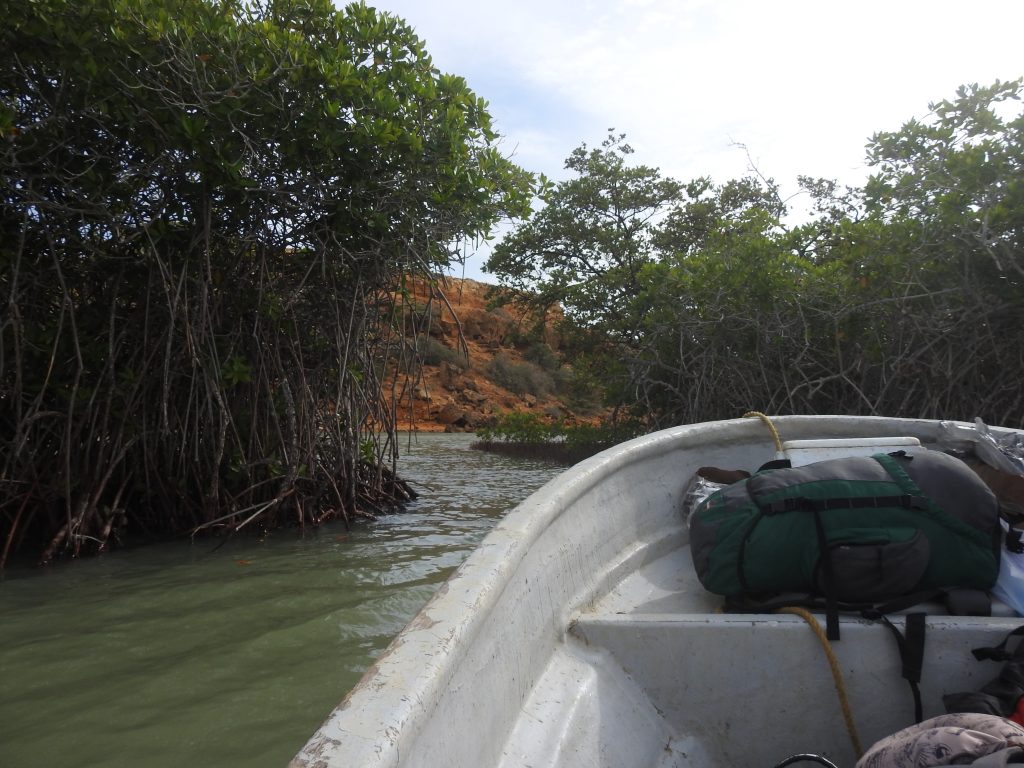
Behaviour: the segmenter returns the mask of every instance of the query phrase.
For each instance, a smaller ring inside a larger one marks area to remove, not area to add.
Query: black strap
[[[920,683],[922,675],[926,628],[926,614],[922,612],[907,614],[905,621],[905,630],[906,636],[905,647],[906,653],[901,655],[903,675],[906,679],[915,683]],[[917,711],[918,723],[921,719],[921,712]],[[918,711],[921,705],[918,701]],[[920,698],[919,691],[916,698]]]
[[[1024,531],[1014,527],[1009,527],[1006,532],[1005,537],[1005,546],[1008,551],[1015,554],[1024,553],[1024,543],[1022,543],[1022,535]]]
[[[945,694],[942,699],[947,712],[976,712],[1004,717],[1010,717],[1016,711],[1024,693],[1024,642],[1018,642],[1012,652],[1006,649],[1011,637],[1024,635],[1024,625],[1007,634],[999,644],[993,647],[979,648],[971,650],[976,659],[1003,662],[997,676],[985,684],[978,691]]]
[[[1010,652],[1006,650],[1006,645],[1012,637],[1017,636],[1024,635],[1024,625],[1011,631],[997,646],[991,647],[985,647],[973,649],[972,653],[977,660],[983,660],[1006,661],[1015,657],[1015,652]]]
[[[840,639],[838,607],[835,588],[835,579],[833,571],[830,549],[820,510],[814,510],[814,517],[819,549],[819,562],[821,566],[826,604],[826,635],[829,641],[835,642]]]
[[[766,504],[757,503],[759,507],[765,514],[776,514],[803,510],[822,511],[837,509],[886,508],[894,507],[899,508],[925,510],[930,508],[929,499],[899,464],[898,457],[907,460],[913,458],[899,452],[892,454],[877,454],[873,456],[903,493],[881,496],[821,498],[800,497],[783,499]]]
[[[923,710],[919,686],[922,672],[926,624],[924,613],[907,614],[905,621],[905,635],[886,617],[881,615],[878,619],[893,633],[896,640],[902,664],[902,676],[908,681],[914,701],[915,722],[920,723],[923,718]]]
[[[788,498],[762,505],[760,509],[768,515],[807,510],[816,512],[840,509],[895,508],[928,510],[928,499],[923,496],[907,494],[886,496],[849,497],[823,498],[819,499],[802,497]]]

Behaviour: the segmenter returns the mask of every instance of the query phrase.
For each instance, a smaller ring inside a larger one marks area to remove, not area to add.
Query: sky
[[[1024,77],[1024,0],[650,0],[512,0],[367,0],[367,4],[402,17],[414,28],[440,70],[464,77],[473,91],[487,100],[505,154],[527,170],[544,173],[555,181],[568,178],[563,161],[580,143],[598,147],[610,129],[626,134],[636,163],[650,165],[683,182],[705,175],[720,183],[756,171],[776,181],[795,212],[801,209],[797,175],[822,177],[859,187],[868,176],[864,146],[875,132],[897,130],[910,118],[927,118],[929,103],[952,98],[960,85]],[[465,272],[457,267],[454,275],[495,282],[480,269],[487,256],[487,245],[468,251]]]

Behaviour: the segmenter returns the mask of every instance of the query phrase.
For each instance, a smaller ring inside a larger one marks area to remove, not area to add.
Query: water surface
[[[104,766],[282,768],[398,632],[507,510],[560,471],[559,467],[469,450],[472,435],[421,435],[410,447],[404,440],[399,470],[422,494],[405,512],[347,530],[340,524],[327,525],[304,537],[282,531],[260,539],[240,537],[216,550],[212,541],[150,546],[42,570],[9,573],[0,584],[0,764],[3,768]]]

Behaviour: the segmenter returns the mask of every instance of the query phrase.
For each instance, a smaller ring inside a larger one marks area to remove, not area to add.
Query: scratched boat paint
[[[152,546],[39,571],[9,572],[0,584],[0,767],[28,766],[263,767],[282,768],[380,653],[507,509],[561,470],[557,467],[471,451],[472,435],[423,435],[404,453],[399,467],[425,493],[409,512],[346,532],[343,526],[328,526],[306,539],[284,531],[259,542],[243,536],[214,552],[212,542]]]
[[[423,768],[651,766],[771,766],[794,753],[826,754],[841,766],[856,760],[850,730],[843,720],[828,667],[816,638],[799,617],[788,615],[722,615],[718,600],[700,588],[691,565],[680,505],[687,479],[701,465],[752,470],[773,457],[774,443],[762,423],[749,419],[680,427],[633,441],[588,460],[550,482],[504,518],[411,623],[294,759],[293,768]],[[836,654],[864,746],[911,723],[913,709],[894,642],[884,627],[858,618],[844,618]],[[1018,616],[952,617],[929,615],[922,689],[925,718],[940,713],[942,693],[975,690],[995,672],[972,659],[969,648],[994,643],[1022,621]],[[940,431],[936,422],[866,418],[793,416],[776,420],[784,440],[908,436],[933,445]]]

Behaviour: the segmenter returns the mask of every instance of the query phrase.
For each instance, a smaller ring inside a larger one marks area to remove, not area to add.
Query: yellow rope
[[[749,411],[742,416],[745,418],[758,418],[766,425],[770,432],[774,441],[776,450],[779,454],[783,452],[782,442],[778,433],[774,425],[768,416],[763,413],[756,411]]]
[[[798,616],[804,620],[816,635],[825,652],[829,665],[852,746],[858,759],[863,755],[863,751],[852,713],[845,684],[839,664],[831,644],[817,619],[806,609],[798,607],[784,607],[777,610],[781,613],[786,613]],[[770,432],[777,452],[781,454],[783,451],[781,439],[776,428],[767,415],[757,411],[751,411],[744,414],[743,418],[758,418],[764,423]]]
[[[801,617],[811,628],[819,640],[825,652],[831,671],[846,725],[855,754],[858,759],[864,754],[853,718],[848,696],[840,667],[830,642],[816,618],[806,609],[798,607],[782,607],[777,612],[791,614]]]

